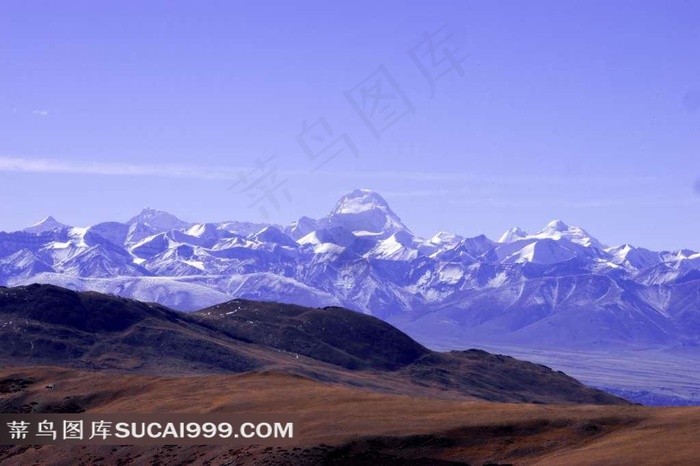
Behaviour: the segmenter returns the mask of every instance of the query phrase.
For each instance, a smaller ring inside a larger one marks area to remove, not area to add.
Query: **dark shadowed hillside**
[[[350,369],[366,369],[395,370],[412,363],[422,356],[430,354],[429,350],[392,326],[379,319],[342,308],[330,307],[319,309],[292,305],[244,300],[236,300],[199,311],[195,315],[202,316],[207,323],[217,330],[236,339],[241,339],[299,354]]]
[[[47,365],[102,371],[114,371],[152,375],[186,375],[272,371],[292,373],[327,383],[357,387],[369,390],[424,396],[516,402],[625,404],[622,399],[585,386],[564,374],[539,365],[478,351],[439,353],[430,351],[390,325],[370,316],[340,308],[317,309],[274,303],[236,300],[192,314],[176,312],[159,305],[94,293],[79,293],[48,285],[33,285],[16,288],[0,288],[0,360],[10,366]]]

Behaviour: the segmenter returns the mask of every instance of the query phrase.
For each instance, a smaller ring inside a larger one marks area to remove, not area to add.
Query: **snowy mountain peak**
[[[636,270],[640,270],[648,268],[658,264],[661,262],[661,257],[659,253],[642,248],[638,248],[628,244],[625,244],[620,246],[608,248],[605,250],[612,258],[610,262],[617,265],[622,265]]]
[[[401,221],[399,217],[393,212],[384,198],[375,192],[367,189],[356,189],[340,198],[335,207],[328,216],[320,220],[318,226],[324,228],[341,227],[358,235],[373,235],[379,238],[385,238],[398,231],[410,231]]]
[[[41,221],[23,230],[25,232],[39,234],[44,232],[63,229],[68,226],[58,222],[53,216],[49,216]]]
[[[186,234],[199,238],[211,236],[216,234],[217,230],[217,225],[210,223],[204,223],[202,224],[195,224],[190,227],[186,232]]]
[[[146,225],[159,231],[167,231],[187,227],[190,225],[169,213],[146,207],[137,215],[129,220],[127,223],[131,225],[138,223]]]
[[[272,243],[284,245],[292,247],[296,247],[296,242],[291,238],[279,229],[273,226],[267,226],[263,228],[263,229],[251,236],[251,238],[264,243]]]
[[[556,219],[552,221],[547,224],[543,231],[557,231],[561,232],[568,231],[571,227],[561,220]]]
[[[331,215],[338,214],[355,214],[375,209],[391,210],[386,200],[380,194],[368,189],[357,189],[343,196],[342,196],[331,213]]]
[[[131,224],[139,222],[140,223],[144,223],[149,220],[156,218],[164,214],[170,215],[165,212],[154,209],[150,207],[144,207],[138,214],[130,219],[127,223]]]
[[[545,228],[535,235],[531,235],[530,237],[538,239],[548,238],[557,240],[561,239],[565,239],[574,243],[589,247],[593,247],[601,250],[605,249],[605,246],[583,229],[575,226],[571,226],[560,220],[553,220],[546,225]]]
[[[521,239],[528,237],[528,233],[522,229],[518,227],[514,227],[505,232],[499,239],[498,242],[501,243],[508,244]]]
[[[613,257],[619,257],[624,258],[631,253],[638,249],[630,244],[625,243],[625,244],[613,247],[607,248],[604,250]]]
[[[431,238],[430,237],[429,243],[437,245],[453,245],[457,243],[464,238],[451,232],[440,231]]]

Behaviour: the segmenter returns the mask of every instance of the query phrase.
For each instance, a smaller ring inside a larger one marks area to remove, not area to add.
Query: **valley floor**
[[[650,406],[700,406],[700,350],[674,351],[655,349],[632,351],[632,350],[608,352],[604,351],[556,351],[508,346],[504,345],[474,344],[473,346],[490,352],[507,354],[517,358],[545,365],[564,372],[586,384],[623,397],[631,401]],[[447,348],[435,348],[442,351]]]
[[[192,447],[163,446],[159,447],[0,447],[0,461],[3,465],[146,464],[169,464],[370,465],[544,464],[548,465],[629,464],[695,464],[700,454],[696,428],[700,423],[700,408],[655,408],[640,406],[574,406],[496,403],[391,395],[321,383],[293,375],[276,373],[250,373],[231,375],[204,375],[172,377],[99,373],[49,367],[7,367],[0,370],[0,412],[15,412],[19,409],[83,409],[92,413],[167,412],[268,413],[293,414],[299,419],[295,445],[275,448]],[[4,382],[11,379],[32,382],[24,388]],[[50,392],[43,387],[53,383],[56,389]]]

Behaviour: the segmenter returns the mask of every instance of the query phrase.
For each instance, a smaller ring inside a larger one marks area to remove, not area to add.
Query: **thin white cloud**
[[[246,169],[230,167],[204,167],[192,165],[174,164],[138,164],[124,163],[63,161],[52,159],[35,159],[0,156],[0,171],[11,172],[20,172],[58,174],[106,175],[115,176],[149,176],[227,180],[238,179],[240,173]]]
[[[33,114],[37,116],[44,117],[48,116],[49,115],[49,111],[47,110],[33,110],[32,113]]]
[[[644,183],[655,183],[665,181],[663,177],[647,175],[632,176],[615,174],[590,176],[584,175],[538,175],[524,174],[520,176],[506,176],[472,172],[438,172],[416,171],[398,171],[346,171],[342,172],[330,171],[319,171],[312,174],[328,177],[344,178],[371,179],[410,181],[477,182],[483,184],[493,184],[530,185],[543,184],[552,185],[589,184],[594,183],[600,185],[618,186],[627,185],[638,185]]]
[[[376,171],[322,171],[314,172],[304,166],[296,169],[278,169],[277,174],[284,177],[322,177],[328,179],[345,179],[356,180],[359,186],[366,184],[368,180],[443,183],[456,182],[463,183],[457,192],[472,192],[475,186],[480,186],[481,191],[493,189],[498,185],[524,185],[529,186],[544,185],[569,186],[573,184],[589,186],[638,186],[643,184],[666,183],[665,178],[650,176],[622,176],[616,175],[587,177],[583,175],[555,176],[524,175],[520,176],[502,176],[469,172]],[[228,166],[210,166],[183,164],[142,164],[95,161],[97,162],[4,156],[0,156],[0,172],[18,172],[126,176],[148,176],[222,180],[239,180],[241,173],[250,173],[255,165],[232,167]],[[455,195],[455,188],[441,188],[426,187],[385,194],[400,197],[426,197]],[[265,168],[278,168],[274,161]],[[463,186],[465,182],[470,183],[471,187]]]
[[[477,197],[468,199],[460,198],[455,198],[449,201],[450,205],[471,206],[481,206],[514,208],[543,207],[541,206],[572,208],[593,208],[597,209],[601,208],[618,207],[664,207],[695,206],[700,204],[700,199],[696,198],[656,199],[634,198],[627,198],[615,199],[611,198],[587,200],[572,200],[544,198],[520,199],[503,199],[485,198],[481,199]]]

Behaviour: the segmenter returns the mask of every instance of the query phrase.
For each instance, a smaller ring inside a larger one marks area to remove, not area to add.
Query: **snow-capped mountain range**
[[[80,290],[92,290],[157,302],[177,309],[194,310],[239,297],[316,306],[339,305],[378,316],[394,324],[423,341],[503,342],[544,347],[604,347],[695,346],[700,336],[700,253],[687,250],[657,252],[628,245],[607,247],[583,229],[555,220],[533,235],[515,227],[495,241],[482,236],[467,238],[443,231],[428,239],[415,236],[377,192],[356,190],[342,197],[328,215],[319,219],[304,217],[286,227],[236,221],[200,224],[185,222],[168,213],[147,208],[127,222],[107,222],[88,227],[67,226],[50,217],[24,230],[0,234],[0,285],[11,286],[39,282]]]

